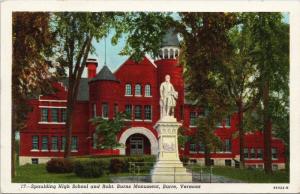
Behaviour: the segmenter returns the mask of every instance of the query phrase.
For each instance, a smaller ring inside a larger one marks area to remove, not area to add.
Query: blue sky
[[[106,42],[106,63],[107,65],[113,72],[128,59],[129,56],[123,56],[119,55],[120,50],[121,51],[125,44],[125,37],[122,37],[119,41],[117,45],[112,45],[110,41],[114,33],[113,34],[113,30],[108,36]],[[105,53],[105,43],[104,39],[99,42],[94,41],[93,44],[95,48],[95,53],[92,55],[97,58],[99,64],[97,70],[97,74],[103,66],[104,65]],[[287,13],[283,13],[283,19],[285,23],[289,23],[289,13],[285,12]],[[83,74],[83,77],[87,77],[87,71],[85,70]]]

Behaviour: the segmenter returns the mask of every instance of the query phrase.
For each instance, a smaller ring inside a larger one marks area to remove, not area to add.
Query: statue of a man
[[[165,116],[174,116],[174,109],[176,105],[176,100],[178,97],[178,92],[176,92],[173,86],[170,82],[170,75],[166,75],[165,77],[165,81],[160,85],[160,110],[161,108],[160,114],[161,118],[163,118]]]

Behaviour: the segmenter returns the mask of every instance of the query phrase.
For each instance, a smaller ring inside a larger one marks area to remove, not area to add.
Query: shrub
[[[72,160],[63,158],[52,158],[51,160],[47,162],[46,167],[47,172],[52,173],[71,173],[73,170],[74,165]]]
[[[102,160],[79,160],[75,162],[74,168],[74,172],[77,176],[82,177],[88,177],[86,178],[95,177],[99,177],[103,175],[104,174],[104,170],[106,165],[104,161]]]
[[[180,157],[181,162],[185,165],[187,165],[189,161],[189,158],[187,156],[184,156]]]
[[[110,162],[110,166],[109,168],[111,173],[118,173],[123,172],[127,169],[125,169],[126,166],[124,160],[117,159],[115,158],[116,159],[111,159]]]

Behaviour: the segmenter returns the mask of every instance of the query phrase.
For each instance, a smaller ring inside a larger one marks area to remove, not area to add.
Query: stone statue
[[[166,116],[173,116],[174,118],[174,111],[176,104],[176,100],[178,97],[178,93],[174,88],[170,81],[170,75],[166,75],[165,77],[165,81],[160,85],[160,117],[162,118]]]

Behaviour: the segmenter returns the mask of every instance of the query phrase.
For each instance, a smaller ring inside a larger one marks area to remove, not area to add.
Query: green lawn
[[[45,164],[41,164],[35,165],[31,164],[27,164],[27,165],[17,167],[17,175],[13,180],[13,182],[22,183],[110,183],[111,179],[107,176],[103,176],[98,178],[82,178],[78,177],[73,173],[58,174],[56,173],[49,173],[46,171]]]
[[[265,174],[263,170],[257,169],[241,169],[229,167],[219,167],[215,166],[211,169],[213,174],[222,176],[234,179],[241,180],[248,183],[289,183],[289,173],[285,171],[274,171],[272,175],[269,175]],[[203,170],[204,172],[208,172],[211,170],[208,168],[204,168]]]

